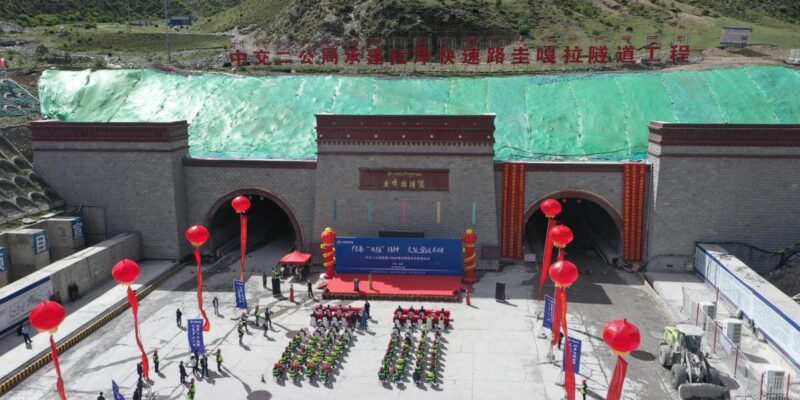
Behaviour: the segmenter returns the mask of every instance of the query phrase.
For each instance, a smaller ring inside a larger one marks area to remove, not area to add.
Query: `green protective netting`
[[[344,114],[416,114],[433,115],[496,114],[495,153],[499,160],[572,159],[605,160],[636,160],[645,158],[649,121],[693,123],[800,123],[800,77],[800,71],[782,67],[745,67],[696,71],[556,76],[420,78],[359,77],[336,75],[299,75],[264,77],[242,77],[219,74],[183,75],[147,70],[45,71],[39,83],[42,112],[47,118],[79,122],[158,122],[188,120],[192,156],[198,158],[249,158],[314,159],[316,150],[314,114],[325,112]]]

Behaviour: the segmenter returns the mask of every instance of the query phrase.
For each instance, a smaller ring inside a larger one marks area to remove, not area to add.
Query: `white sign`
[[[18,323],[28,317],[29,313],[33,308],[44,300],[48,300],[53,293],[52,283],[50,277],[46,277],[28,286],[6,296],[0,300],[0,335],[16,327]]]
[[[524,256],[523,261],[526,262],[535,262],[536,260],[536,254],[534,253],[525,253]]]

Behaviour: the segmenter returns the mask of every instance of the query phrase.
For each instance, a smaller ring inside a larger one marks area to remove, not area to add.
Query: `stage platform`
[[[430,276],[408,275],[379,275],[373,274],[373,289],[369,290],[368,275],[354,274],[338,274],[333,278],[327,281],[325,290],[322,298],[349,300],[361,299],[380,300],[444,301],[455,302],[460,301],[460,290],[462,285],[460,276]],[[359,292],[354,291],[353,280],[359,278]]]

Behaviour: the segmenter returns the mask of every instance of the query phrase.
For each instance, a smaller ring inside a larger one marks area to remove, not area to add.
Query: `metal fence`
[[[723,304],[728,312],[732,308],[725,298],[720,298],[718,291],[712,288],[708,290],[683,288],[683,302],[681,311],[687,322],[698,326],[704,329],[703,343],[704,349],[709,355],[709,361],[719,367],[737,382],[735,386],[728,385],[732,390],[732,398],[746,400],[800,400],[800,371],[793,369],[788,369],[784,375],[771,375],[756,367],[757,363],[751,361],[743,349],[741,344],[737,344],[725,334],[724,329],[717,317],[720,311],[717,307]],[[710,315],[704,311],[702,305],[706,302],[714,303],[715,315]],[[743,324],[743,335],[755,336],[753,332],[748,330],[747,324]]]

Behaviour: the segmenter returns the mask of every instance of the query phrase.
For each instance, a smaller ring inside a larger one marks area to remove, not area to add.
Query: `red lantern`
[[[59,326],[64,320],[66,316],[66,310],[59,304],[52,301],[44,301],[33,309],[30,314],[29,319],[32,326],[40,332],[48,332],[53,333],[57,330]]]
[[[64,320],[66,316],[66,310],[59,304],[52,301],[44,301],[33,309],[29,316],[30,323],[33,327],[41,332],[46,332],[50,333],[49,342],[50,340],[51,355],[57,376],[56,388],[60,399],[65,400],[67,399],[65,388],[61,373],[60,365],[58,357],[58,349],[55,341],[53,335]]]
[[[204,245],[209,238],[210,234],[207,228],[202,225],[193,225],[186,230],[185,235],[186,238],[193,246],[198,247]]]
[[[562,248],[566,247],[574,238],[573,234],[570,228],[565,225],[557,225],[550,230],[550,237],[555,247]]]
[[[236,213],[244,213],[250,208],[251,204],[248,198],[244,196],[237,196],[232,200],[231,204]]]
[[[573,284],[577,279],[579,274],[576,265],[569,261],[563,260],[552,264],[549,269],[549,275],[551,280],[558,286],[567,287]]]
[[[112,277],[117,282],[124,285],[130,285],[140,276],[141,270],[140,266],[135,261],[128,259],[123,259],[112,267]]]
[[[231,204],[236,213],[240,214],[240,269],[240,281],[244,281],[245,267],[246,260],[247,238],[248,234],[247,227],[247,217],[244,213],[250,208],[251,204],[248,198],[244,196],[237,196],[232,200]]]
[[[641,339],[639,329],[633,324],[624,319],[611,321],[605,325],[603,332],[603,339],[618,357],[617,363],[609,385],[606,400],[620,400],[623,388],[628,364],[623,357],[639,347]]]
[[[606,324],[603,331],[603,339],[616,354],[625,356],[639,347],[641,339],[639,329],[633,324],[624,319],[611,321]]]
[[[197,285],[197,289],[198,307],[204,320],[203,330],[206,332],[210,331],[210,322],[203,307],[203,286],[202,263],[202,258],[199,247],[206,243],[210,236],[208,229],[203,226],[198,224],[190,227],[186,230],[185,235],[186,239],[195,247],[195,252],[194,252],[197,265],[196,273]]]
[[[540,209],[544,214],[547,218],[552,218],[556,216],[561,213],[562,209],[561,205],[557,200],[553,199],[547,199],[540,204]]]
[[[543,287],[547,274],[548,276],[547,270],[549,266],[552,255],[553,243],[551,236],[551,232],[555,225],[555,216],[561,213],[562,209],[560,203],[554,199],[547,199],[540,204],[540,209],[545,215],[548,221],[545,238],[545,246],[542,261],[542,272],[540,278],[539,290],[538,291],[540,300],[542,299]]]

